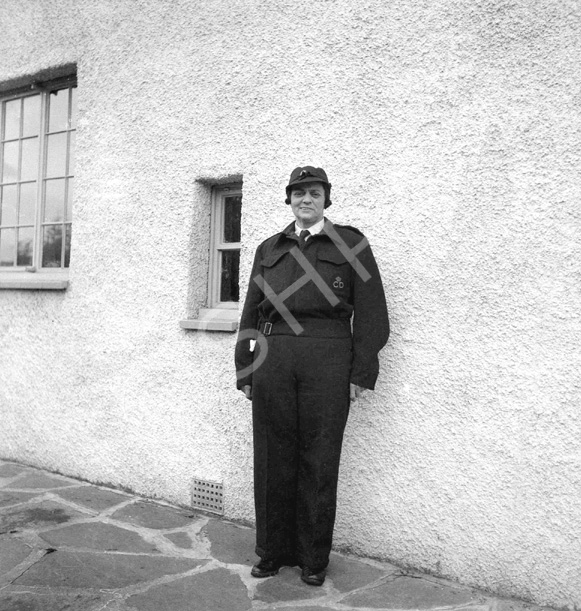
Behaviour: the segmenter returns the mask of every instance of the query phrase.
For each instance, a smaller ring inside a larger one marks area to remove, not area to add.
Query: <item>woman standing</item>
[[[330,206],[331,185],[323,169],[307,166],[294,169],[286,188],[287,200],[296,219],[281,232],[265,240],[257,249],[240,324],[240,333],[236,348],[237,386],[253,404],[254,469],[257,539],[256,552],[261,560],[252,568],[252,575],[259,578],[275,575],[282,565],[299,565],[302,570],[301,578],[306,584],[320,586],[324,581],[331,548],[336,509],[337,480],[343,435],[351,401],[358,397],[361,389],[373,389],[378,375],[378,354],[389,337],[388,315],[382,282],[371,248],[362,233],[353,227],[336,225],[324,217],[324,210]],[[258,342],[248,339],[253,332]]]

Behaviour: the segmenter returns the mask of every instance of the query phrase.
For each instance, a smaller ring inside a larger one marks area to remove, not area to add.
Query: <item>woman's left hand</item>
[[[352,402],[358,399],[360,396],[363,389],[360,387],[352,383],[350,383],[350,401]]]

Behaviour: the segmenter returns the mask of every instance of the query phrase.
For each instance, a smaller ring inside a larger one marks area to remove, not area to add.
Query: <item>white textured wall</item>
[[[306,163],[325,166],[334,185],[332,220],[354,224],[368,234],[384,277],[394,327],[377,388],[353,407],[345,441],[336,542],[342,548],[395,561],[543,604],[581,606],[580,228],[580,5],[570,0],[415,1],[244,0],[171,1],[3,0],[0,10],[0,83],[71,62],[78,63],[79,101],[78,155],[70,289],[64,293],[0,291],[0,456],[186,504],[193,476],[224,481],[229,518],[252,520],[250,407],[234,388],[233,335],[183,332],[177,322],[205,303],[209,191],[198,179],[220,180],[240,175],[244,178],[243,277],[247,278],[254,246],[290,220],[282,189],[293,166]]]

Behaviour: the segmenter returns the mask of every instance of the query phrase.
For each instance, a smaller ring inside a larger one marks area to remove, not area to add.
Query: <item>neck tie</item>
[[[305,230],[300,231],[299,240],[299,247],[302,251],[306,243],[307,238],[310,234],[309,230]]]

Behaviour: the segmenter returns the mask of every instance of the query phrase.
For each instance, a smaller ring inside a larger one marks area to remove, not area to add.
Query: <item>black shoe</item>
[[[301,580],[309,585],[316,586],[322,586],[325,580],[326,574],[326,569],[312,569],[308,567],[303,567],[301,575]]]
[[[251,575],[256,578],[264,578],[276,575],[282,565],[279,560],[261,560],[253,566],[251,570]]]

